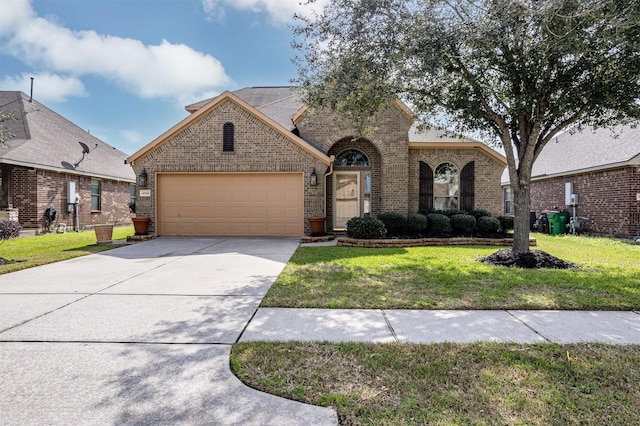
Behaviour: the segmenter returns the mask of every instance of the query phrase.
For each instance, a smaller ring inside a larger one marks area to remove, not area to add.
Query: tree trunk
[[[528,183],[524,185],[517,185],[512,183],[511,187],[513,192],[514,212],[514,230],[513,251],[516,253],[525,253],[529,251],[530,217],[530,187]]]

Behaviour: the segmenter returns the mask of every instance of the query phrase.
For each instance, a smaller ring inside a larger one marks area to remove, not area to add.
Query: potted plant
[[[150,217],[146,217],[142,216],[144,217],[132,217],[133,225],[134,225],[135,235],[147,235],[148,233],[149,226],[150,222]]]
[[[311,235],[314,236],[325,235],[325,228],[326,216],[309,216],[308,219]]]
[[[111,244],[112,242],[113,228],[113,224],[102,224],[93,226],[97,241],[97,244]]]

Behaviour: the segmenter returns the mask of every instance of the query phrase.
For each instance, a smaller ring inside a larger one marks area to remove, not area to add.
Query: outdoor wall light
[[[146,170],[144,168],[138,177],[138,185],[141,187],[146,187],[147,185],[147,180],[148,176]]]
[[[310,186],[316,186],[317,184],[317,176],[316,169],[314,168],[310,176]]]

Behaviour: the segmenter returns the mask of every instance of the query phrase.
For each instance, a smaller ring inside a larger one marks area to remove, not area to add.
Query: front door
[[[335,194],[334,213],[334,229],[345,229],[348,220],[356,216],[360,216],[360,172],[348,171],[350,172],[338,171],[335,172],[333,181],[334,183],[333,193]]]

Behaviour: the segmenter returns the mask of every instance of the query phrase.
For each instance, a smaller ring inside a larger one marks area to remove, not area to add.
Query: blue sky
[[[34,77],[34,98],[96,136],[128,154],[133,153],[188,115],[183,106],[229,90],[250,86],[267,86],[286,85],[297,76],[297,68],[290,62],[296,52],[290,46],[293,36],[290,27],[294,13],[306,13],[322,7],[329,0],[321,0],[310,6],[300,5],[303,0],[0,0],[0,90],[18,90],[30,94],[30,77]]]

